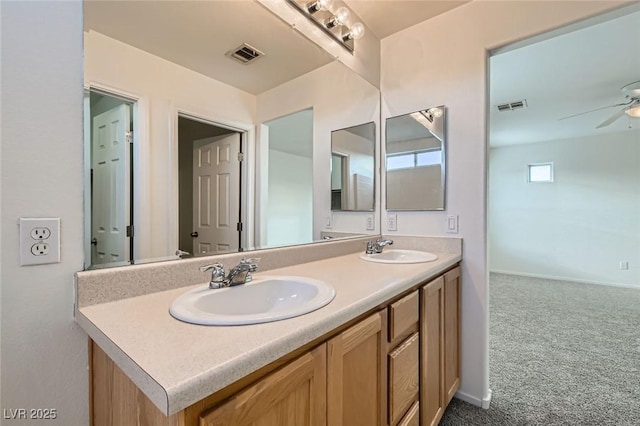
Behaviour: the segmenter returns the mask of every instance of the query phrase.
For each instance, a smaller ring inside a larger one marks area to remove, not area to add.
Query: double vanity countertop
[[[185,323],[173,318],[169,313],[170,304],[180,295],[202,283],[165,290],[161,284],[158,291],[122,298],[105,295],[108,290],[103,288],[97,303],[92,304],[86,301],[84,286],[93,287],[109,275],[109,271],[89,271],[76,274],[78,301],[75,319],[88,334],[164,414],[171,415],[181,410],[382,304],[423,281],[439,274],[461,261],[461,239],[406,238],[409,246],[396,243],[393,247],[421,249],[436,254],[439,259],[427,263],[405,264],[384,264],[368,262],[360,259],[360,251],[288,266],[256,271],[253,275],[290,275],[307,277],[325,281],[337,290],[334,300],[322,308],[304,315],[284,320],[259,324],[236,326],[204,326]],[[268,256],[287,256],[287,250],[272,249],[264,252]],[[135,272],[134,277],[144,273],[152,274],[155,267],[149,266]],[[255,255],[262,252],[248,253],[244,255]],[[279,263],[266,261],[271,266]]]

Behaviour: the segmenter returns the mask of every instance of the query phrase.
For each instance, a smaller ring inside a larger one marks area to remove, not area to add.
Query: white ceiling
[[[628,130],[630,124],[636,129],[640,128],[640,119],[629,119],[626,115],[605,128],[596,130],[597,126],[615,112],[616,108],[604,109],[564,120],[558,119],[574,114],[624,102],[620,88],[628,83],[640,80],[640,11],[491,56],[490,64],[490,142],[492,146],[535,142]],[[138,1],[98,0],[85,2],[85,30],[94,30],[251,93],[258,94],[334,60],[331,56],[287,25],[255,1]],[[465,3],[461,1],[401,0],[345,0],[377,36],[381,38]],[[242,65],[226,57],[224,53],[245,41],[267,54],[250,65]],[[525,99],[529,108],[520,110],[498,113],[494,105]]]
[[[380,40],[399,31],[414,25],[459,6],[463,5],[469,1],[441,0],[344,0],[347,5],[359,16],[367,26]]]
[[[490,145],[495,146],[537,142],[640,129],[640,118],[632,119],[625,115],[609,126],[599,129],[595,128],[622,107],[608,108],[561,120],[560,118],[599,108],[624,102],[625,98],[620,90],[626,84],[640,80],[640,12],[635,12],[494,56],[490,60]],[[526,99],[528,108],[498,113],[495,105]]]
[[[93,30],[253,94],[257,94],[311,71],[334,60],[328,53],[304,37],[255,1],[138,1],[93,0],[84,2],[84,31]],[[245,42],[266,54],[247,66],[225,56],[226,52],[239,46]]]
[[[133,1],[109,0],[84,0],[84,23],[85,31],[93,30],[253,94],[257,94],[311,71],[334,60],[332,56],[275,16],[258,2],[247,0],[221,1],[175,1],[167,0]],[[347,5],[354,10],[377,37],[381,38],[465,3],[464,1],[400,0],[348,0]],[[226,57],[226,52],[245,42],[264,52],[265,56],[248,65],[239,64]]]

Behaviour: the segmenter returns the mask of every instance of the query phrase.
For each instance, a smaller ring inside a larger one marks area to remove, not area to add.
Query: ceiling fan
[[[597,126],[596,128],[602,128],[610,125],[624,115],[635,118],[640,118],[640,80],[627,84],[620,89],[628,101],[621,103],[607,106],[561,118],[560,120],[566,119],[597,111],[610,108],[623,106],[623,107]]]

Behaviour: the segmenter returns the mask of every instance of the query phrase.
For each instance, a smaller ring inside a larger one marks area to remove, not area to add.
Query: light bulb
[[[326,10],[330,10],[334,4],[334,0],[317,0],[313,2],[312,2],[307,5],[307,9],[309,13],[313,14],[319,11]]]
[[[354,24],[353,25],[350,30],[343,38],[345,41],[353,39],[353,40],[357,40],[362,38],[363,37],[365,32],[365,28],[363,24],[359,22],[358,22]]]
[[[430,108],[427,113],[431,113],[434,117],[438,118],[442,116],[443,115],[443,111],[439,108]]]
[[[340,25],[346,25],[349,19],[350,15],[350,14],[349,10],[345,7],[341,7],[335,11],[335,19],[337,24]]]
[[[329,29],[333,28],[339,25],[346,25],[350,17],[350,12],[346,7],[342,7],[337,9],[333,17],[326,21],[325,26]]]
[[[633,106],[625,110],[625,112],[628,116],[636,118],[640,118],[640,103],[639,105]]]

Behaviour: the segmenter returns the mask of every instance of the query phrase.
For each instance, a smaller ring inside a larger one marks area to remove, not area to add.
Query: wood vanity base
[[[417,286],[385,304],[323,336],[217,392],[168,417],[157,408],[93,341],[90,345],[91,393],[90,397],[92,425],[99,426],[145,425],[154,426],[192,426],[237,425],[348,426],[357,425],[401,426],[436,425],[460,384],[460,266]]]

